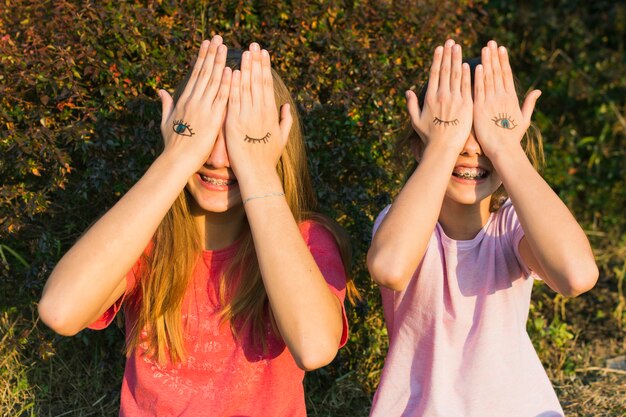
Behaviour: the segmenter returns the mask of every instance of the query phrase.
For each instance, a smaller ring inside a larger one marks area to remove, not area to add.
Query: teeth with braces
[[[465,168],[467,169],[463,169],[455,170],[454,174],[458,177],[464,179],[478,179],[483,178],[486,174],[486,172],[482,170],[478,169]]]
[[[204,181],[213,185],[224,186],[233,184],[236,181],[227,179],[226,180],[222,179],[219,179],[205,176],[205,175],[200,174],[201,179]]]

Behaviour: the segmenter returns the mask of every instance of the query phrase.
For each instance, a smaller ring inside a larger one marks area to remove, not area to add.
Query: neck
[[[204,249],[209,250],[214,250],[226,247],[233,243],[240,235],[245,225],[245,213],[242,204],[222,213],[206,212],[205,211],[197,212],[192,211],[193,217],[199,232]]]
[[[488,221],[490,214],[489,208],[490,204],[490,196],[477,204],[468,205],[466,204],[461,204],[444,199],[438,221],[442,227],[447,236],[455,240],[470,240],[474,238]]]

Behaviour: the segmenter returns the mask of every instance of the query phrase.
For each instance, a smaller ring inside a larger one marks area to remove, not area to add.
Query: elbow
[[[388,262],[385,260],[381,260],[381,256],[374,256],[370,250],[367,257],[367,266],[373,280],[379,285],[395,291],[403,291],[406,287],[410,279],[411,275],[402,269],[399,262]]]
[[[571,271],[563,281],[567,283],[557,291],[564,296],[569,297],[575,297],[584,293],[592,289],[597,282],[599,275],[599,271],[594,261],[593,260],[583,265],[578,265],[576,269]]]
[[[317,343],[313,344],[305,349],[301,349],[296,354],[292,354],[296,364],[299,368],[305,371],[312,371],[323,367],[331,363],[334,358],[336,357],[338,349],[338,344],[335,340],[334,344],[330,342],[325,344]]]
[[[73,336],[83,329],[78,327],[72,321],[68,319],[66,314],[64,314],[64,309],[54,305],[50,301],[44,297],[40,301],[37,308],[40,320],[52,330],[62,336]]]

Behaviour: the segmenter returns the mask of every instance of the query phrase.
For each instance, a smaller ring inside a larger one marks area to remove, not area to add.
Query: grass
[[[103,332],[86,331],[72,338],[58,337],[37,321],[33,307],[20,311],[11,308],[0,315],[0,359],[0,417],[46,416],[50,417],[73,416],[117,416],[119,409],[119,394],[124,362],[121,332],[116,326]],[[553,344],[539,344],[541,356],[567,416],[576,417],[606,416],[615,417],[626,415],[626,371],[606,369],[606,360],[622,355],[626,352],[626,342],[623,332],[614,332],[610,337],[597,337],[600,331],[593,322],[580,320],[583,315],[571,315],[574,338],[560,348]],[[330,367],[315,372],[306,378],[307,406],[310,416],[319,417],[324,416],[341,417],[367,416],[373,393],[365,388],[364,377],[378,378],[379,374],[371,375],[366,368],[339,375]],[[607,296],[602,285],[599,290],[570,301],[566,309],[575,311]],[[576,364],[573,370],[565,370],[563,359],[564,355]],[[536,293],[541,298],[543,291],[540,287]],[[371,386],[375,386],[375,381],[369,381]]]

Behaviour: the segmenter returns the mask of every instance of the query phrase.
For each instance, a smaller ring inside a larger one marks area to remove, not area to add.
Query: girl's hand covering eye
[[[474,127],[477,139],[486,155],[491,158],[501,150],[511,145],[518,146],[530,124],[531,118],[537,99],[542,93],[538,90],[533,90],[527,95],[521,108],[515,87],[507,51],[503,46],[498,47],[496,41],[489,41],[486,47],[481,50],[481,65],[477,66],[475,71],[474,114]]]
[[[226,140],[231,166],[241,185],[249,176],[256,177],[276,173],[276,166],[287,141],[292,122],[289,104],[284,104],[281,109],[280,119],[276,104],[269,52],[260,49],[257,43],[252,43],[248,51],[242,54],[241,71],[235,70],[232,78],[226,122]]]
[[[175,106],[172,98],[166,90],[159,90],[159,95],[162,101],[162,111],[161,130],[165,144],[165,152],[176,152],[179,158],[183,158],[191,169],[197,170],[208,158],[221,128],[228,100],[231,80],[231,69],[225,66],[227,51],[227,47],[223,45],[221,36],[217,35],[210,41],[204,40],[201,46],[190,77],[179,99]]]
[[[434,52],[425,98],[422,109],[420,110],[417,96],[410,90],[406,92],[407,106],[413,127],[426,145],[435,144],[452,147],[460,152],[471,131],[472,123],[472,103],[470,70],[468,64],[462,64],[462,48],[452,40],[447,40],[444,46],[438,46]]]

